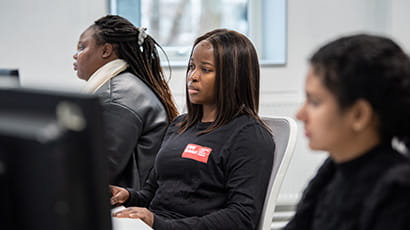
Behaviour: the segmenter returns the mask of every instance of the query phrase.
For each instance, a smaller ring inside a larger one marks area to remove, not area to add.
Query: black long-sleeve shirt
[[[388,145],[382,145],[376,147],[364,155],[349,162],[337,164],[329,158],[322,166],[305,191],[301,201],[298,205],[295,216],[284,229],[289,230],[379,230],[386,229],[393,230],[410,229],[410,167],[408,159],[395,151]]]
[[[181,134],[177,133],[178,126],[175,124],[181,121],[182,117],[177,118],[169,127],[147,183],[141,191],[131,193],[130,199],[127,204],[148,207],[155,214],[154,221],[154,229],[182,229],[256,229],[263,205],[273,163],[274,142],[270,133],[258,122],[246,115],[242,115],[225,125],[210,133],[198,135],[199,131],[206,129],[211,123],[197,123]]]

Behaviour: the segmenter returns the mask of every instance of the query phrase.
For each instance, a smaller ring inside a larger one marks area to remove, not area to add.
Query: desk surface
[[[128,218],[124,218],[112,217],[112,222],[113,230],[152,230],[152,228],[150,227],[141,220],[139,219]],[[125,208],[124,206],[120,206],[111,210],[111,213],[115,213]]]
[[[113,230],[152,230],[152,228],[150,227],[141,220],[139,219],[123,218],[113,217],[112,220]]]

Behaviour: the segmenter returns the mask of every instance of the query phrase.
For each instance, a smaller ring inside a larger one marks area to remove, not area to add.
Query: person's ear
[[[107,58],[111,57],[114,53],[114,48],[112,44],[110,43],[105,43],[102,48],[103,48],[102,51],[102,58]]]
[[[359,132],[364,130],[368,128],[369,126],[373,126],[375,121],[374,112],[372,107],[368,101],[363,99],[359,99],[351,108],[350,113],[351,113],[352,123],[352,128],[355,132]]]

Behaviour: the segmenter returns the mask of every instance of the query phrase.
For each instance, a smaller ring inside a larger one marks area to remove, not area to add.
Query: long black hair
[[[266,127],[258,116],[259,98],[260,68],[256,51],[251,41],[244,35],[235,31],[224,29],[216,29],[205,34],[197,38],[194,43],[192,50],[199,43],[204,40],[209,41],[213,47],[214,53],[216,79],[215,84],[215,93],[217,112],[215,121],[205,130],[200,133],[208,133],[218,128],[227,123],[240,114],[247,114],[257,120]],[[189,99],[186,86],[186,101],[188,113],[184,120],[180,124],[179,132],[183,132],[203,117],[202,105],[192,104]]]

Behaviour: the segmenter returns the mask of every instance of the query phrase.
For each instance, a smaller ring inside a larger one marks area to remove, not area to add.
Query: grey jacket
[[[105,145],[108,150],[108,160],[110,184],[136,189],[140,189],[148,175],[153,165],[157,153],[161,144],[163,136],[168,126],[168,117],[163,105],[154,92],[139,78],[128,72],[124,72],[110,80],[97,90],[96,93],[102,100],[105,136]]]

